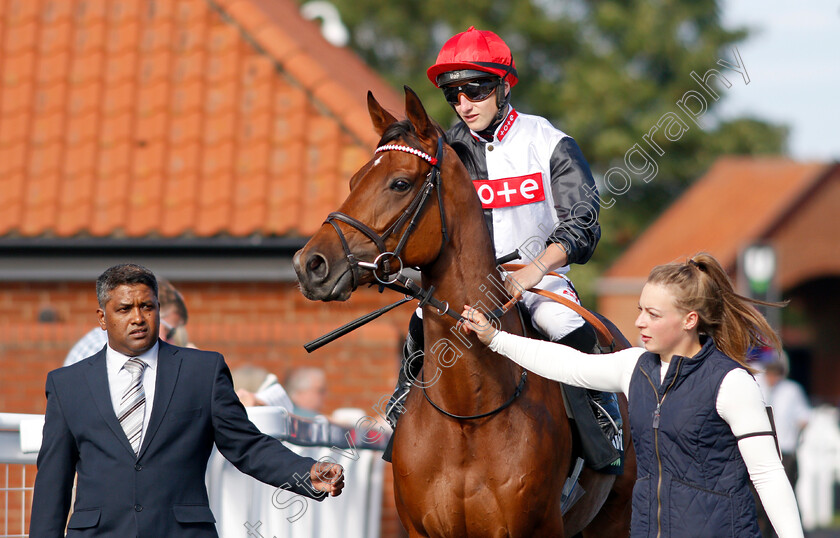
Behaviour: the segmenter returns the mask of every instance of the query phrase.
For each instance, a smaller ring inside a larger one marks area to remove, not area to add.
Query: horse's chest
[[[455,451],[438,448],[425,451],[426,456],[410,461],[410,472],[401,466],[395,469],[401,489],[409,493],[412,501],[407,504],[410,511],[416,511],[415,516],[422,521],[422,526],[432,536],[528,536],[526,532],[508,534],[508,530],[530,525],[546,512],[545,503],[549,497],[543,493],[550,490],[550,485],[543,482],[544,473],[536,473],[533,465],[528,466],[498,447],[489,447],[484,451],[477,450],[465,451],[455,458]],[[532,517],[532,522],[519,521]]]

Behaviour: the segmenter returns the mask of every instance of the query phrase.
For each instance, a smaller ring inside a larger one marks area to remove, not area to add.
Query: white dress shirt
[[[64,361],[63,366],[69,366],[86,358],[100,351],[107,343],[107,332],[97,326],[92,329],[81,338],[71,349]]]
[[[132,357],[124,355],[114,350],[108,345],[106,351],[106,362],[109,388],[115,415],[119,416],[122,396],[131,383],[131,373],[122,367]],[[142,380],[146,400],[140,446],[142,446],[148,427],[154,400],[159,344],[157,341],[152,348],[137,357],[145,363]]]

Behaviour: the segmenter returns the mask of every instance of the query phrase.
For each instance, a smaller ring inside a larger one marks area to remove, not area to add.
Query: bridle
[[[388,144],[380,146],[375,150],[375,154],[387,151],[399,151],[415,155],[429,163],[431,167],[420,189],[407,207],[381,235],[364,223],[353,217],[338,211],[330,213],[326,220],[336,231],[351,271],[353,291],[357,288],[360,270],[370,270],[379,284],[380,292],[386,287],[405,293],[405,297],[396,303],[383,308],[305,346],[308,351],[312,351],[324,343],[345,334],[354,328],[412,299],[420,299],[419,307],[428,304],[436,308],[440,315],[448,315],[459,321],[463,319],[458,313],[452,310],[447,302],[442,302],[434,297],[434,286],[427,291],[400,273],[403,268],[400,255],[416,225],[433,189],[437,191],[442,233],[441,252],[449,240],[442,195],[441,174],[441,165],[443,157],[443,139],[439,136],[435,158],[418,148],[400,144]],[[373,242],[379,253],[372,262],[361,261],[354,256],[338,222],[342,222],[362,233]],[[527,379],[527,370],[523,369],[515,392],[505,403],[489,412],[472,415],[458,415],[448,412],[433,402],[426,391],[425,382],[422,387],[426,400],[440,413],[457,420],[471,420],[492,416],[509,407],[522,393]],[[386,239],[408,223],[393,251],[388,251],[385,245]],[[394,277],[388,280],[392,273],[390,263],[391,258],[399,262],[399,269],[393,272]],[[499,317],[507,308],[491,312],[488,317]],[[378,274],[381,268],[383,275]]]
[[[441,251],[447,243],[449,239],[443,202],[440,175],[443,156],[443,139],[438,137],[436,157],[432,156],[419,149],[407,145],[395,144],[382,145],[375,150],[376,154],[387,151],[399,151],[415,155],[429,163],[431,168],[418,192],[407,207],[381,235],[364,223],[345,213],[337,211],[329,214],[325,222],[330,224],[337,233],[349,265],[352,277],[352,290],[357,289],[361,269],[372,271],[382,291],[382,287],[396,282],[396,278],[387,280],[391,273],[390,260],[395,258],[401,266],[394,273],[398,275],[403,268],[400,255],[416,225],[433,189],[437,191],[438,204],[440,213],[442,238]],[[357,259],[351,251],[345,236],[337,222],[342,222],[361,232],[375,244],[379,253],[373,262],[365,262]],[[394,251],[387,251],[385,243],[388,238],[407,223]],[[381,268],[384,275],[378,274]]]
[[[372,271],[382,293],[384,287],[406,294],[406,301],[417,298],[420,302],[419,307],[430,305],[436,308],[441,315],[446,314],[458,321],[464,320],[456,311],[451,309],[449,304],[434,297],[434,287],[427,290],[420,287],[410,279],[401,274],[403,267],[400,255],[416,225],[433,189],[437,191],[438,205],[440,214],[442,239],[439,253],[443,250],[449,240],[442,194],[441,167],[443,156],[443,137],[437,140],[436,156],[434,157],[415,147],[399,144],[382,145],[375,150],[375,154],[387,151],[400,151],[417,156],[429,163],[431,167],[420,189],[406,208],[381,235],[364,223],[345,213],[337,211],[330,213],[325,221],[333,227],[339,239],[352,276],[352,290],[357,289],[361,270]],[[373,262],[359,260],[351,251],[347,240],[338,223],[342,222],[362,233],[373,242],[379,253]],[[388,250],[384,242],[399,229],[408,222],[393,252]],[[497,318],[506,312],[513,302],[504,307],[487,313],[488,318]],[[395,259],[399,264],[399,269],[391,271],[391,259]],[[386,311],[403,303],[388,306]],[[307,350],[317,349],[313,346],[306,345]],[[394,278],[387,279],[392,273]],[[381,269],[384,275],[378,274]]]

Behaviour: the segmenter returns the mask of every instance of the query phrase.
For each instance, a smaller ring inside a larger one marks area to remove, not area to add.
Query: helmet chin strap
[[[505,87],[504,78],[500,78],[496,93],[497,112],[492,125],[496,125],[503,120],[510,101],[510,92],[504,93]]]

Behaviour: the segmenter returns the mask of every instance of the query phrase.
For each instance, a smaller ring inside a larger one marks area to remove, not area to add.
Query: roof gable
[[[726,267],[733,268],[740,248],[756,240],[764,238],[813,187],[825,174],[830,166],[819,163],[800,163],[784,158],[724,157],[715,162],[708,172],[702,177],[663,213],[618,259],[604,275],[605,279],[645,278],[654,265],[686,259],[699,251],[711,252]]]

